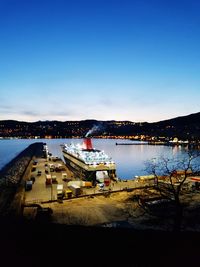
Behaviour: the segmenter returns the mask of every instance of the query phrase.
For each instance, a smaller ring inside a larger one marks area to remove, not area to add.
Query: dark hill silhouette
[[[200,131],[200,112],[197,113],[192,114],[185,116],[183,116],[167,120],[161,121],[154,123],[150,123],[151,131],[151,133],[153,133],[156,135],[162,135],[166,137],[177,137],[183,139],[197,140],[200,136],[199,129]],[[148,132],[150,129],[147,129]]]
[[[140,135],[170,138],[178,137],[179,139],[188,140],[199,140],[200,136],[200,112],[192,114],[186,116],[182,116],[166,120],[151,123],[145,122],[117,121],[113,120],[105,121],[94,120],[94,119],[75,121],[45,121],[27,122],[11,120],[4,120],[0,121],[0,137],[23,137],[25,138],[35,136],[39,136],[42,138],[49,135],[54,138],[63,137],[73,137],[77,136],[84,137],[89,130],[96,125],[96,130],[92,134],[92,136],[102,135],[113,136],[119,136],[126,135],[133,136]]]

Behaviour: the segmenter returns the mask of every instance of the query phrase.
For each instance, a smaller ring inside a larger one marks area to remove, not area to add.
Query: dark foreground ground
[[[176,234],[171,232],[143,231],[136,231],[129,229],[97,227],[82,227],[40,223],[29,223],[9,221],[1,221],[0,228],[1,229],[0,238],[0,266],[94,266],[182,266],[199,266],[200,262],[200,233],[187,232]]]

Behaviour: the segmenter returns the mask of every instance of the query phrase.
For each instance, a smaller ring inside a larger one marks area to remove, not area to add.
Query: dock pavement
[[[63,185],[63,189],[66,190],[68,189],[68,184],[67,186],[69,180],[79,180],[79,178],[74,176],[74,174],[70,171],[62,160],[58,158],[57,160],[51,161],[44,158],[36,158],[32,164],[32,168],[30,168],[30,172],[28,176],[28,180],[34,180],[31,190],[25,190],[25,200],[24,204],[27,205],[35,203],[42,203],[54,201],[57,201],[57,185]],[[81,193],[78,197],[90,196],[95,195],[99,195],[103,194],[107,192],[112,193],[122,191],[129,191],[150,186],[150,182],[140,181],[138,179],[126,180],[119,179],[118,181],[111,181],[110,186],[105,186],[103,190],[98,187],[99,186],[88,188],[83,188]],[[54,177],[56,182],[46,186],[46,175],[49,174]],[[58,170],[52,170],[50,167],[52,163],[55,166],[59,166]],[[67,180],[63,180],[62,176],[63,172],[67,174]],[[76,198],[73,195],[72,198]]]

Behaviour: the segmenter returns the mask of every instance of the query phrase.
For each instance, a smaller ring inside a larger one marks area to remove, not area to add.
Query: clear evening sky
[[[200,1],[188,0],[98,0],[45,0],[0,0],[0,120],[10,119],[26,121],[49,120],[80,120],[85,119],[145,121],[152,122],[190,114],[200,111]]]

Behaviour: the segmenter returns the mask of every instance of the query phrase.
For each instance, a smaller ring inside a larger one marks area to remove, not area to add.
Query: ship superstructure
[[[93,148],[91,138],[85,138],[82,144],[76,144],[64,145],[62,150],[65,161],[67,166],[83,180],[89,180],[94,182],[101,178],[110,178],[115,179],[116,175],[116,167],[114,162],[111,157],[107,155],[104,151]]]

